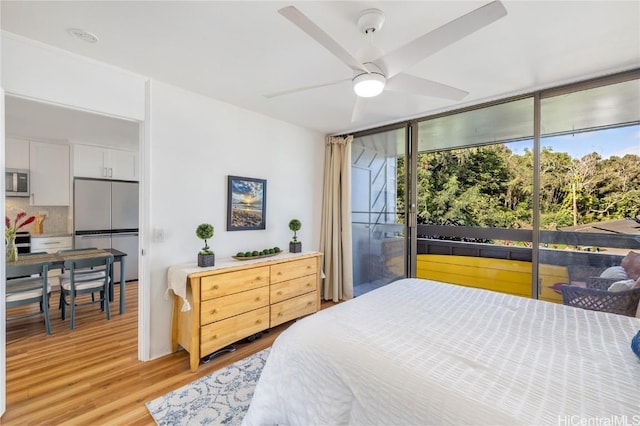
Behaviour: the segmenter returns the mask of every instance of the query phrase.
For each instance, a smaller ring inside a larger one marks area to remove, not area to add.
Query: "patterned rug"
[[[271,348],[268,348],[169,393],[145,404],[158,425],[208,425],[217,424],[240,425],[251,401],[256,384]]]

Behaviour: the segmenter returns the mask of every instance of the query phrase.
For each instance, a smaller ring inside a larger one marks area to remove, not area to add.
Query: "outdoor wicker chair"
[[[633,317],[635,317],[640,299],[640,288],[636,288],[629,290],[616,292],[598,288],[590,288],[588,280],[586,288],[570,285],[561,285],[563,304],[590,310],[608,312]],[[604,283],[601,280],[600,284]]]

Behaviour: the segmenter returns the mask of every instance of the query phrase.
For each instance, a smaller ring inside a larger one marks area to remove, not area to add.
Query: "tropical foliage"
[[[533,192],[533,153],[526,149],[523,154],[514,154],[505,143],[487,146],[419,154],[417,176],[418,184],[417,215],[419,224],[427,224],[513,228],[530,228],[532,224]],[[540,223],[542,228],[548,229],[594,222],[640,216],[640,156],[630,154],[620,157],[603,158],[595,152],[576,159],[564,152],[554,152],[551,147],[543,147],[540,158]],[[398,189],[398,212],[404,212],[404,182],[400,182]],[[405,174],[404,158],[398,158],[398,177]]]

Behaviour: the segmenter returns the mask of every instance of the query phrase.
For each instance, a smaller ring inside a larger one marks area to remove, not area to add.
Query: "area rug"
[[[158,425],[208,425],[217,424],[240,425],[251,401],[255,387],[269,353],[270,347],[237,362],[145,404]]]

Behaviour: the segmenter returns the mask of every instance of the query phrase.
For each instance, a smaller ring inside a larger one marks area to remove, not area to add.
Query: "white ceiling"
[[[421,35],[487,3],[474,1],[339,1],[331,2],[309,1],[282,2],[268,1],[12,1],[4,0],[0,3],[2,29],[101,61],[254,111],[328,134],[363,129],[586,78],[640,67],[640,1],[504,1],[507,16],[422,61],[405,72],[465,90],[470,93],[463,101],[457,102],[387,91],[378,97],[366,100],[364,113],[359,121],[351,123],[351,113],[355,97],[350,82],[269,99],[264,94],[350,78],[351,70],[297,27],[277,13],[277,9],[293,4],[354,55],[367,42],[355,23],[361,10],[373,7],[381,9],[387,15],[382,31],[374,33],[373,44],[388,53]],[[96,34],[100,41],[96,44],[88,44],[68,35],[67,28],[80,28]]]

